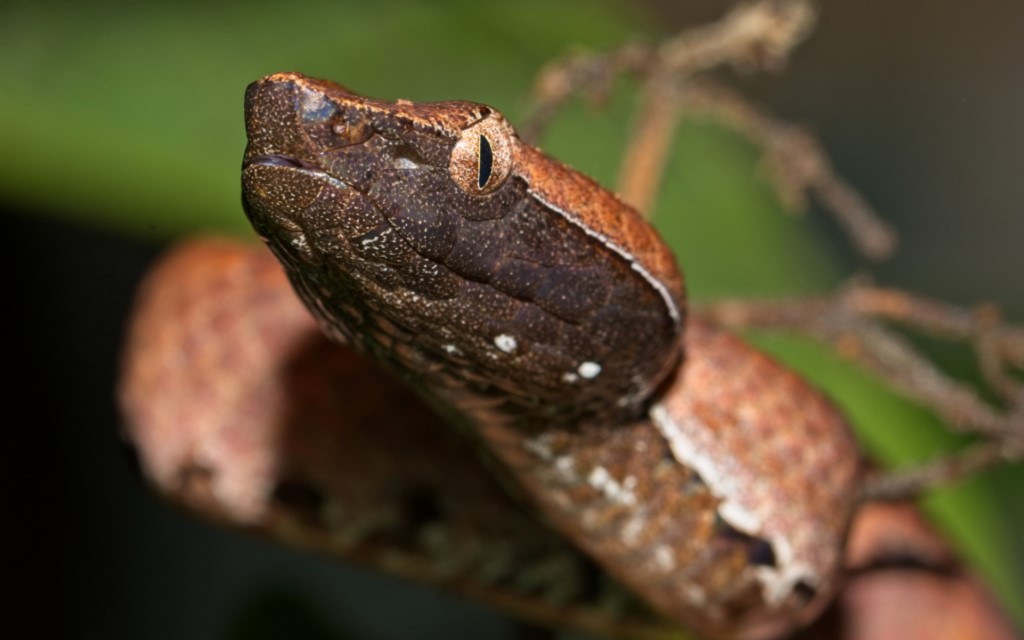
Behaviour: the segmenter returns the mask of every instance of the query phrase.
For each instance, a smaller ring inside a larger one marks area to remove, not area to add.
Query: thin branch
[[[617,77],[626,73],[643,77],[643,89],[629,141],[620,166],[618,185],[622,198],[650,216],[680,117],[706,115],[738,131],[766,151],[766,166],[783,203],[791,210],[804,211],[810,193],[831,213],[863,254],[874,260],[890,255],[897,237],[856,191],[836,174],[817,140],[806,130],[778,120],[751,105],[737,93],[694,76],[727,64],[739,69],[781,70],[792,50],[808,35],[816,20],[816,11],[808,0],[764,0],[742,4],[712,25],[683,32],[656,48],[634,43],[607,54],[575,55],[548,65],[540,74],[534,90],[534,109],[524,128],[524,138],[535,139],[571,95],[585,94],[594,102],[605,102]]]
[[[743,69],[757,68],[780,69],[790,51],[810,33],[816,21],[816,11],[810,0],[759,0],[739,5],[717,22],[704,27],[685,30],[656,48],[634,42],[606,54],[575,54],[548,64],[540,73],[533,92],[533,109],[522,130],[525,140],[535,140],[567,100],[574,95],[585,94],[593,99],[605,97],[618,76],[627,73],[651,76],[659,74],[680,78],[726,64]]]
[[[876,474],[868,477],[862,488],[861,500],[900,501],[917,497],[939,486],[951,484],[1003,463],[1019,460],[1024,454],[1024,447],[1020,441],[1012,443],[997,441],[988,441],[976,445],[962,452],[938,458],[911,469]]]
[[[807,194],[813,194],[826,210],[833,215],[861,253],[872,259],[881,259],[889,256],[895,248],[896,234],[878,215],[855,189],[837,175],[820,143],[805,129],[780,120],[751,104],[739,94],[719,84],[702,81],[690,83],[679,94],[681,112],[687,115],[705,115],[742,134],[766,152],[765,163],[768,175],[787,209],[800,213],[807,208]]]
[[[654,205],[680,118],[680,106],[673,90],[654,78],[644,91],[628,144],[622,156],[617,183],[620,197],[639,211],[649,217],[653,214]]]

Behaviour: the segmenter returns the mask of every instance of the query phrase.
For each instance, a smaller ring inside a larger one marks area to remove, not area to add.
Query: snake
[[[291,282],[328,336],[360,353],[406,383],[481,447],[531,505],[614,575],[666,614],[708,634],[735,634],[734,624],[755,635],[779,619],[800,620],[800,609],[814,610],[831,590],[857,479],[858,455],[842,416],[797,377],[772,370],[760,357],[734,354],[736,343],[699,320],[686,323],[682,278],[671,250],[640,215],[598,184],[521,141],[499,111],[470,102],[390,103],[361,97],[336,84],[295,74],[278,74],[250,85],[246,95],[247,148],[243,160],[243,205],[253,226],[284,266]],[[684,345],[710,344],[717,361],[684,357]],[[712,400],[695,397],[697,386],[708,387]]]
[[[839,588],[842,551],[855,503],[862,462],[846,420],[830,401],[790,370],[686,307],[683,277],[673,252],[644,217],[594,181],[522,141],[498,109],[471,102],[418,103],[367,99],[334,83],[294,73],[276,73],[249,85],[245,97],[246,145],[242,173],[243,207],[253,227],[277,260],[241,252],[222,263],[218,277],[194,276],[209,293],[200,300],[155,299],[143,305],[156,317],[179,305],[225,335],[238,326],[235,342],[211,346],[208,361],[249,370],[254,413],[284,413],[289,424],[312,424],[340,413],[348,417],[325,441],[292,443],[317,463],[303,469],[283,469],[272,459],[246,477],[277,478],[271,485],[220,483],[203,464],[177,469],[169,444],[164,469],[199,505],[225,502],[256,511],[267,497],[303,511],[323,537],[314,546],[337,546],[370,563],[407,564],[397,571],[428,582],[474,579],[506,606],[530,609],[529,589],[508,589],[512,576],[551,574],[553,565],[576,577],[573,593],[547,594],[567,611],[583,600],[585,566],[595,565],[628,593],[621,601],[712,638],[774,638],[813,621]],[[494,544],[468,560],[435,539],[437,553],[381,556],[425,541],[398,533],[408,528],[458,540],[457,529]],[[135,415],[159,413],[141,385],[125,389],[122,403]],[[232,446],[265,436],[230,415]],[[341,462],[347,483],[325,490],[325,476],[311,472]],[[297,357],[285,371],[266,358],[284,340]],[[170,328],[156,336],[139,331],[140,343],[181,340]],[[333,370],[312,386],[300,363]],[[239,295],[250,297],[244,332],[235,307]],[[160,371],[140,360],[138,377],[160,380]],[[281,387],[290,380],[298,391],[284,400]],[[284,538],[293,524],[270,523]],[[295,302],[285,278],[309,313]]]

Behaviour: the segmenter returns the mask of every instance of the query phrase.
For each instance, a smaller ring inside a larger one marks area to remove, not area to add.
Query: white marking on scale
[[[757,532],[761,524],[759,519],[736,502],[726,501],[721,504],[718,510],[723,519],[737,529],[748,533]]]
[[[724,469],[729,468],[733,460],[718,460],[693,439],[694,435],[706,431],[701,425],[693,424],[684,429],[671,416],[663,403],[657,403],[651,407],[649,414],[656,427],[668,443],[675,459],[680,463],[696,471],[711,490],[714,495],[724,501],[718,511],[724,516],[737,519],[729,522],[738,529],[751,535],[760,535],[762,523],[754,514],[748,511],[740,504],[736,504],[737,496],[741,495],[741,489]]]
[[[575,373],[571,372],[563,373],[562,380],[570,384],[578,382],[579,376]]]
[[[647,525],[646,518],[641,516],[634,516],[622,527],[622,541],[631,546],[636,543],[640,534]]]
[[[443,348],[446,353],[453,355],[461,354],[460,349],[456,345],[452,344],[443,344]]]
[[[576,464],[572,456],[560,456],[555,461],[555,468],[559,471],[565,473],[571,472]]]
[[[787,537],[777,532],[774,536],[762,519],[742,503],[742,490],[724,470],[736,463],[731,460],[717,460],[706,450],[707,444],[696,441],[709,430],[702,424],[694,422],[682,426],[672,418],[665,406],[659,403],[652,406],[650,413],[651,419],[668,443],[675,459],[680,463],[697,471],[714,495],[722,500],[717,512],[723,519],[739,531],[765,539],[771,546],[776,559],[776,567],[758,567],[755,574],[762,587],[762,592],[766,602],[776,605],[785,600],[798,582],[802,580],[814,585],[821,581],[811,565],[797,559],[795,551]]]
[[[508,334],[500,334],[494,338],[494,343],[497,348],[506,353],[511,353],[515,351],[518,345],[516,338]]]
[[[684,596],[691,605],[696,606],[704,606],[707,602],[706,592],[698,585],[692,584],[684,584],[683,587]]]
[[[301,169],[301,171],[320,179],[325,179],[336,188],[348,190],[349,185],[343,181],[335,177],[320,171]]]
[[[555,476],[558,481],[564,483],[574,485],[581,482],[575,469],[575,459],[571,456],[560,456],[554,459]]]
[[[596,488],[602,488],[606,482],[607,483],[611,476],[603,466],[596,466],[588,476],[588,482]]]
[[[395,168],[402,170],[410,170],[417,169],[421,166],[407,157],[400,157],[395,160],[394,164]]]
[[[804,563],[795,563],[787,565],[780,564],[778,569],[771,567],[758,567],[754,574],[762,585],[762,593],[765,601],[773,605],[780,605],[793,591],[797,583],[804,582],[815,587],[820,587],[818,577],[810,566]]]
[[[636,509],[640,512],[630,517],[629,521],[623,525],[623,542],[632,547],[638,542],[643,531],[647,526],[647,517],[646,510],[642,509]]]
[[[601,373],[602,368],[600,364],[588,361],[580,364],[577,370],[580,376],[586,379],[592,379]]]
[[[763,588],[763,594],[766,601],[773,604],[780,604],[791,594],[798,583],[804,582],[816,588],[821,586],[821,577],[813,566],[804,561],[797,561],[794,550],[788,538],[780,535],[769,539],[776,558],[776,567],[758,567],[756,575]]]
[[[603,492],[607,498],[624,505],[632,505],[636,503],[636,496],[631,490],[627,489],[621,484],[602,466],[597,466],[590,473],[587,478],[588,483],[593,487]]]
[[[654,559],[659,569],[665,572],[670,572],[674,570],[676,566],[675,558],[671,548],[667,545],[659,545],[654,551]]]
[[[634,256],[624,249],[618,246],[605,236],[591,229],[576,217],[547,200],[534,190],[530,189],[530,193],[546,206],[562,215],[568,221],[582,230],[588,235],[598,240],[608,248],[629,262],[633,270],[638,272],[661,296],[668,312],[677,328],[681,328],[681,314],[675,302],[666,287],[639,263]]]
[[[551,434],[544,434],[535,438],[527,439],[524,443],[524,448],[545,461],[549,461],[554,457],[550,446]]]

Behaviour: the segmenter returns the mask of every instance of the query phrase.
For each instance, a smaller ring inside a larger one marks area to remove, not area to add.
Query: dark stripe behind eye
[[[478,186],[481,190],[485,186],[492,172],[493,155],[491,146],[488,140],[484,135],[479,135],[479,152],[478,175]]]

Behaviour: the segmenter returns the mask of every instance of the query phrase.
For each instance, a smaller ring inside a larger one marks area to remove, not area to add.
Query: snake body
[[[685,319],[682,278],[670,250],[643,218],[599,185],[521,142],[500,113],[488,106],[462,102],[421,104],[369,100],[332,83],[287,72],[266,77],[246,90],[246,122],[249,141],[243,165],[243,203],[254,227],[284,266],[291,282],[328,336],[367,356],[411,387],[494,458],[512,490],[612,574],[664,614],[709,636],[769,637],[812,618],[833,592],[858,474],[858,453],[841,414],[796,376],[700,318]]]
[[[657,615],[613,581],[575,545],[517,506],[467,442],[406,388],[381,373],[349,349],[328,342],[294,294],[282,269],[269,251],[234,240],[203,238],[180,243],[155,265],[140,287],[125,346],[120,392],[127,436],[137,449],[144,474],[163,495],[193,513],[244,532],[258,532],[276,541],[315,551],[483,601],[515,617],[548,627],[581,631],[597,637],[665,640],[683,637],[674,623]],[[845,549],[844,572],[849,578],[829,611],[797,637],[856,640],[892,637],[934,640],[973,637],[1007,640],[1018,635],[982,584],[959,565],[953,553],[908,505],[868,505],[859,508]],[[689,362],[717,362],[716,349],[752,354],[719,341],[691,343]],[[713,403],[714,395],[693,394]]]

